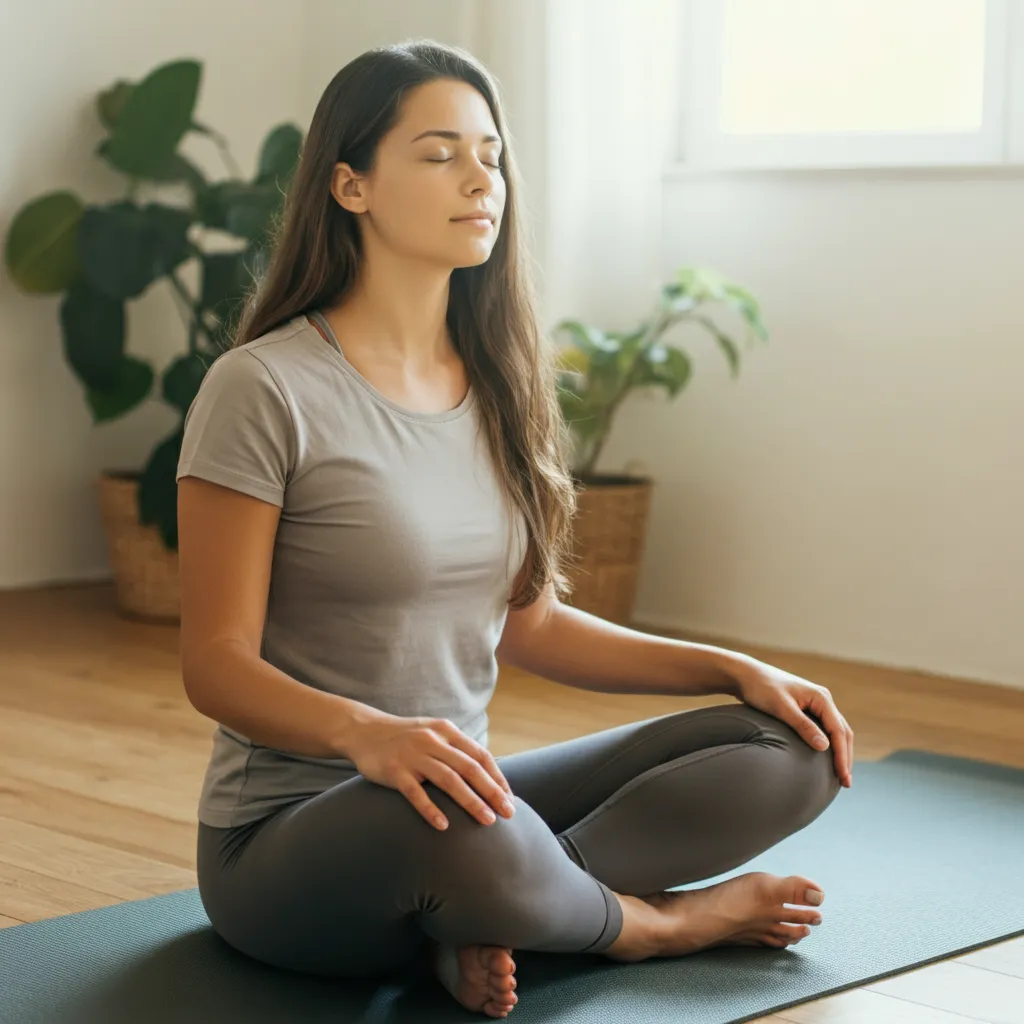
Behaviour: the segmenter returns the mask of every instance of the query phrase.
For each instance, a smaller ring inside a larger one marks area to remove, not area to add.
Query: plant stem
[[[640,346],[618,392],[606,407],[602,427],[580,472],[591,474],[610,434],[612,419],[621,404],[632,389],[643,357],[657,339],[671,323],[671,318],[660,315],[653,318],[646,331]]]
[[[243,174],[239,164],[235,160],[228,147],[227,141],[225,137],[212,129],[208,129],[209,134],[218,148],[230,174],[239,179],[243,179]]]
[[[173,269],[167,273],[173,288],[189,311],[189,317],[183,318],[189,330],[189,354],[195,354],[198,350],[197,335],[201,331],[212,344],[212,339],[206,326],[203,322],[198,302],[193,299]]]

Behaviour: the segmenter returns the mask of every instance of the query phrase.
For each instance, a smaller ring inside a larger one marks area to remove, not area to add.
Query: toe
[[[821,887],[814,881],[802,876],[789,876],[786,880],[788,893],[786,901],[803,906],[811,905],[816,906],[821,904],[824,899],[824,893]]]
[[[822,920],[822,914],[816,910],[792,909],[787,907],[784,911],[783,921],[797,924],[814,925],[820,924]]]
[[[511,950],[506,947],[486,946],[481,948],[481,960],[492,973],[510,973],[515,967],[511,954]]]
[[[777,938],[787,941],[794,942],[806,937],[810,932],[809,926],[803,925],[797,925],[779,924],[770,931]]]

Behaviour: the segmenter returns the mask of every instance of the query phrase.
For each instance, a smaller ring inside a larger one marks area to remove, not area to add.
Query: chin
[[[454,265],[457,268],[476,266],[487,262],[491,255],[492,247],[488,247],[486,250],[478,249],[474,252],[463,253],[461,257],[456,257]]]

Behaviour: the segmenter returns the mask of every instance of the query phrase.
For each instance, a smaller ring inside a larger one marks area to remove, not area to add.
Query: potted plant
[[[47,193],[26,204],[13,219],[5,241],[5,262],[12,279],[26,292],[43,295],[64,293],[58,312],[65,357],[82,384],[95,425],[127,414],[152,396],[160,398],[180,414],[176,429],[156,443],[141,471],[107,470],[97,480],[109,544],[119,610],[127,616],[172,621],[179,619],[176,493],[175,477],[185,415],[211,362],[225,349],[248,289],[266,261],[271,233],[301,149],[303,134],[294,124],[278,124],[263,140],[255,175],[245,180],[222,135],[193,118],[201,77],[200,61],[180,60],[158,66],[138,83],[120,79],[96,97],[97,118],[107,132],[95,151],[126,180],[126,197],[113,202],[88,205],[67,189]],[[187,351],[161,371],[158,395],[153,395],[157,375],[149,362],[126,351],[125,304],[165,280],[177,299],[187,337]],[[213,182],[177,149],[189,132],[205,136],[218,147],[230,176]],[[138,201],[142,189],[173,189],[185,195],[184,202]],[[194,295],[183,278],[187,266],[199,282]]]
[[[571,343],[559,350],[558,396],[573,444],[573,475],[577,488],[578,510],[574,521],[572,586],[568,603],[616,623],[627,625],[632,617],[639,566],[644,544],[653,482],[648,476],[596,473],[595,465],[608,437],[615,414],[627,396],[636,388],[659,387],[666,391],[668,400],[674,399],[690,380],[693,365],[684,351],[663,341],[664,334],[682,321],[694,322],[712,335],[728,361],[733,377],[738,376],[740,356],[736,342],[707,315],[706,306],[716,303],[732,309],[743,319],[748,339],[769,340],[758,303],[749,292],[712,270],[684,266],[663,286],[653,313],[633,330],[626,332],[600,330],[574,319],[560,320],[555,331],[566,331]]]

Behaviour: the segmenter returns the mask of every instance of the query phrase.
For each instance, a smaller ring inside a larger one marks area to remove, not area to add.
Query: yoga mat
[[[630,1024],[724,1024],[746,1021],[1024,933],[1024,770],[904,748],[877,762],[856,762],[853,782],[815,822],[733,871],[677,889],[699,888],[751,870],[808,875],[824,887],[823,923],[797,945],[785,948],[719,947],[682,957],[623,964],[592,954],[557,954],[515,950],[518,1003],[504,1020],[533,1024],[585,1024],[626,1021]],[[410,972],[387,980],[328,980],[265,967],[232,949],[212,931],[196,888],[0,930],[0,1020],[5,1024],[121,1024],[293,1022],[450,1024],[496,1018],[463,1009],[429,973]]]

